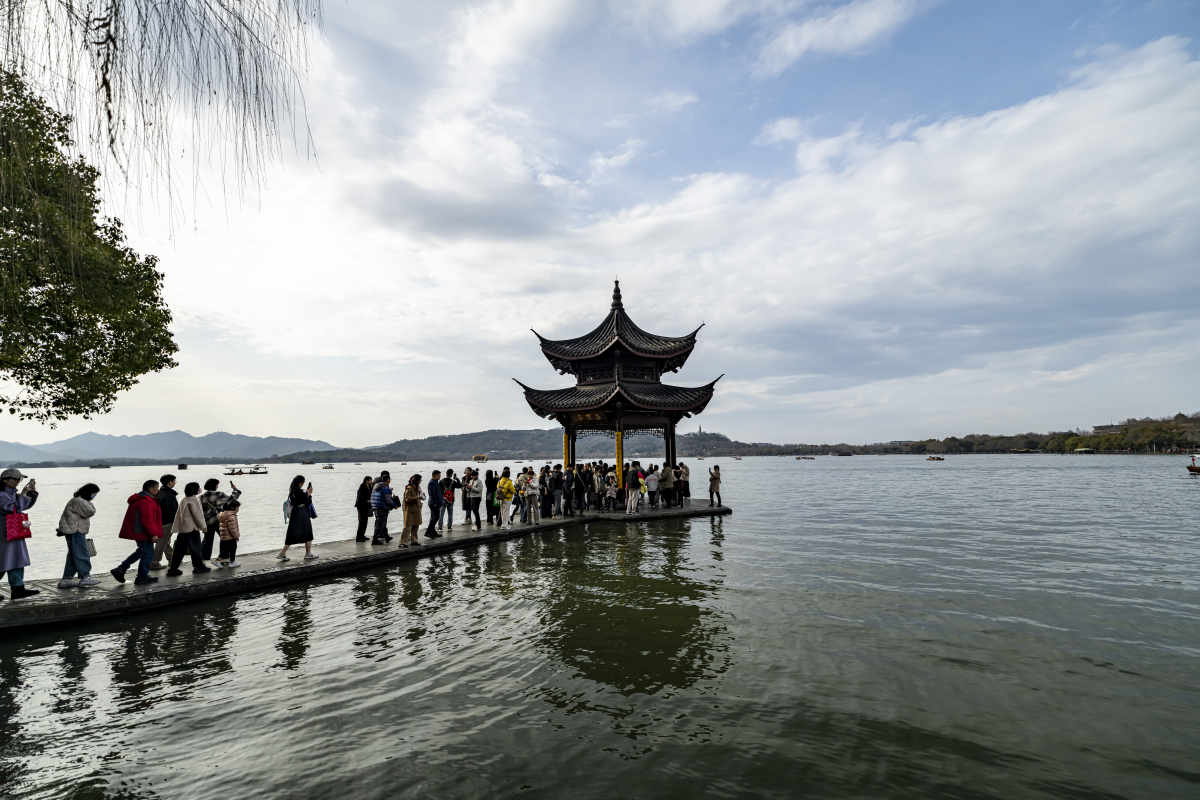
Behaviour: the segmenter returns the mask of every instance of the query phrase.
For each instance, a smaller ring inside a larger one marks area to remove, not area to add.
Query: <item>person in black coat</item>
[[[310,512],[311,506],[312,483],[307,484],[307,489],[303,489],[306,478],[302,475],[298,475],[293,480],[289,489],[290,513],[284,547],[276,558],[282,561],[290,560],[287,553],[291,545],[304,543],[305,549],[304,560],[312,560],[319,557],[311,551],[313,536]]]
[[[371,494],[374,481],[368,474],[358,488],[355,504],[358,514],[358,525],[356,541],[363,542],[368,540],[365,534],[368,519],[373,515],[371,504]]]

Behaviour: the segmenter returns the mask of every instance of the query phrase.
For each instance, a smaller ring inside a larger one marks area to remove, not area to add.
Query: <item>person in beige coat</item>
[[[202,555],[201,533],[207,529],[199,495],[200,491],[200,483],[193,482],[186,485],[184,500],[179,504],[179,508],[171,528],[171,533],[175,535],[174,550],[167,576],[174,577],[183,574],[179,568],[185,555],[190,553],[193,567],[193,573],[208,573],[212,568],[205,566]]]
[[[420,489],[421,476],[417,474],[411,477],[404,490],[402,502],[403,506],[403,528],[399,547],[422,546],[418,539],[419,529],[422,524],[422,505],[425,498]]]
[[[219,556],[214,565],[220,567],[239,567],[240,565],[236,560],[236,551],[240,535],[240,529],[238,519],[238,512],[240,508],[240,502],[236,500],[229,500],[226,504],[224,510],[218,513],[220,545]]]

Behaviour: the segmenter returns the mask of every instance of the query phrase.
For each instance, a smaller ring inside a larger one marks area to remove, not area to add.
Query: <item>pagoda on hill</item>
[[[712,398],[718,379],[695,389],[661,383],[663,373],[679,371],[694,348],[699,328],[684,337],[664,337],[641,330],[624,311],[618,280],[614,288],[611,310],[598,327],[584,336],[566,340],[549,340],[537,334],[543,354],[558,372],[576,376],[576,386],[561,389],[539,390],[521,384],[530,407],[541,417],[558,421],[564,427],[564,464],[575,463],[575,446],[578,436],[607,435],[615,438],[616,464],[623,465],[623,438],[625,433],[651,433],[664,439],[665,463],[676,464],[675,428],[680,419],[701,413]]]

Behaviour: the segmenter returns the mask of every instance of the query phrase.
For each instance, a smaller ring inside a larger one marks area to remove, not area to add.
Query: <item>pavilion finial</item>
[[[621,292],[619,286],[619,280],[615,280],[614,285],[613,300],[611,308],[615,310],[618,309],[623,309]]]

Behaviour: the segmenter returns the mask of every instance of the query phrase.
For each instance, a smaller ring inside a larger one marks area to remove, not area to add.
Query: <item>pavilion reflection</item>
[[[580,677],[603,684],[624,695],[661,693],[683,689],[725,670],[727,645],[721,640],[726,628],[722,615],[712,607],[720,588],[717,584],[695,577],[701,571],[689,558],[692,523],[689,519],[655,524],[651,533],[638,524],[590,526],[583,532],[566,532],[560,548],[546,548],[546,557],[559,562],[552,571],[539,644]]]

